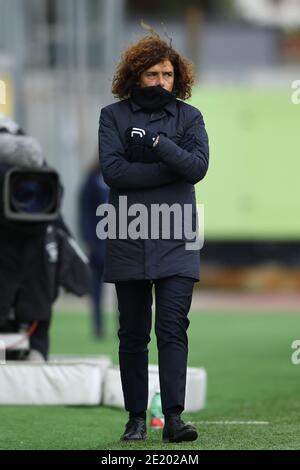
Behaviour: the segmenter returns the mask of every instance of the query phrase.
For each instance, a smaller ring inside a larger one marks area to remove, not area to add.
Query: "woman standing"
[[[186,249],[194,233],[196,222],[195,184],[205,177],[209,160],[208,139],[202,116],[199,110],[183,101],[191,96],[193,77],[191,64],[156,34],[145,37],[126,50],[114,76],[112,91],[119,101],[101,109],[99,133],[99,151],[104,180],[110,188],[109,202],[116,210],[116,232],[108,238],[106,246],[104,280],[115,284],[118,299],[119,319],[119,359],[125,406],[130,415],[121,440],[138,440],[146,438],[146,414],[148,398],[148,344],[150,340],[152,305],[152,289],[154,285],[156,305],[155,328],[158,351],[159,373],[162,407],[165,418],[163,440],[167,442],[193,441],[197,438],[196,428],[189,423],[185,424],[180,416],[184,409],[188,348],[187,330],[189,324],[188,315],[191,303],[194,283],[199,281],[200,259],[199,249]],[[132,236],[133,216],[143,208],[147,209],[140,221],[140,237]],[[191,209],[193,229],[186,233],[183,214],[186,205]],[[153,215],[153,210],[162,209],[162,228]],[[129,231],[124,236],[124,225]]]

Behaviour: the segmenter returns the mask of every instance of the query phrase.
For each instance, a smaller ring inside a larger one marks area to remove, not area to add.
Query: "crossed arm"
[[[100,115],[99,136],[99,151],[103,176],[106,183],[111,187],[122,189],[142,189],[161,186],[181,180],[185,180],[191,184],[195,184],[205,176],[208,166],[209,153],[208,148],[208,140],[204,125],[203,119],[201,113],[197,114],[188,127],[187,133],[190,137],[188,150],[183,149],[165,136],[160,136],[159,143],[153,150],[159,157],[161,161],[157,163],[150,164],[137,162],[129,163],[124,157],[124,150],[123,145],[115,128],[114,119],[110,110],[104,107]]]

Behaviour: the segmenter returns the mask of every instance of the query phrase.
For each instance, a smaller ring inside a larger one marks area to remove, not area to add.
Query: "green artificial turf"
[[[203,313],[191,312],[189,333],[190,341],[189,366],[205,366],[208,374],[208,387],[207,406],[202,412],[185,414],[185,418],[194,422],[199,430],[199,440],[193,443],[165,444],[161,443],[161,431],[150,430],[147,441],[140,443],[120,443],[119,438],[127,418],[126,413],[122,410],[100,406],[94,407],[54,406],[50,407],[0,406],[0,449],[158,449],[300,449],[300,367],[291,363],[291,341],[300,338],[299,315],[282,313],[255,313],[227,314],[219,312]],[[51,332],[51,352],[57,354],[108,354],[112,356],[113,362],[117,364],[116,320],[113,315],[107,316],[107,338],[98,342],[90,337],[88,317],[84,314],[56,313]],[[154,339],[151,343],[150,362],[157,363]],[[232,424],[233,421],[264,421],[270,424]]]

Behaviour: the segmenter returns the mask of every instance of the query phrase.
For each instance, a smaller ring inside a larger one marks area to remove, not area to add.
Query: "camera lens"
[[[40,175],[30,176],[32,175],[16,175],[12,183],[11,200],[11,204],[14,210],[18,212],[33,214],[42,213],[49,213],[53,206],[54,190],[52,182],[48,180]]]

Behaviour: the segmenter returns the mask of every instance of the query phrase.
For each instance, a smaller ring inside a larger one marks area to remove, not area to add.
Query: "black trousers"
[[[159,373],[162,408],[164,415],[169,408],[184,409],[188,347],[187,329],[189,325],[188,314],[190,308],[194,283],[194,279],[176,276],[151,281],[123,281],[115,283],[118,301],[119,317],[119,359],[122,385],[126,410],[133,413],[138,413],[146,410],[148,401],[148,349],[152,320],[152,292],[154,284],[156,305],[155,330],[157,340]]]

